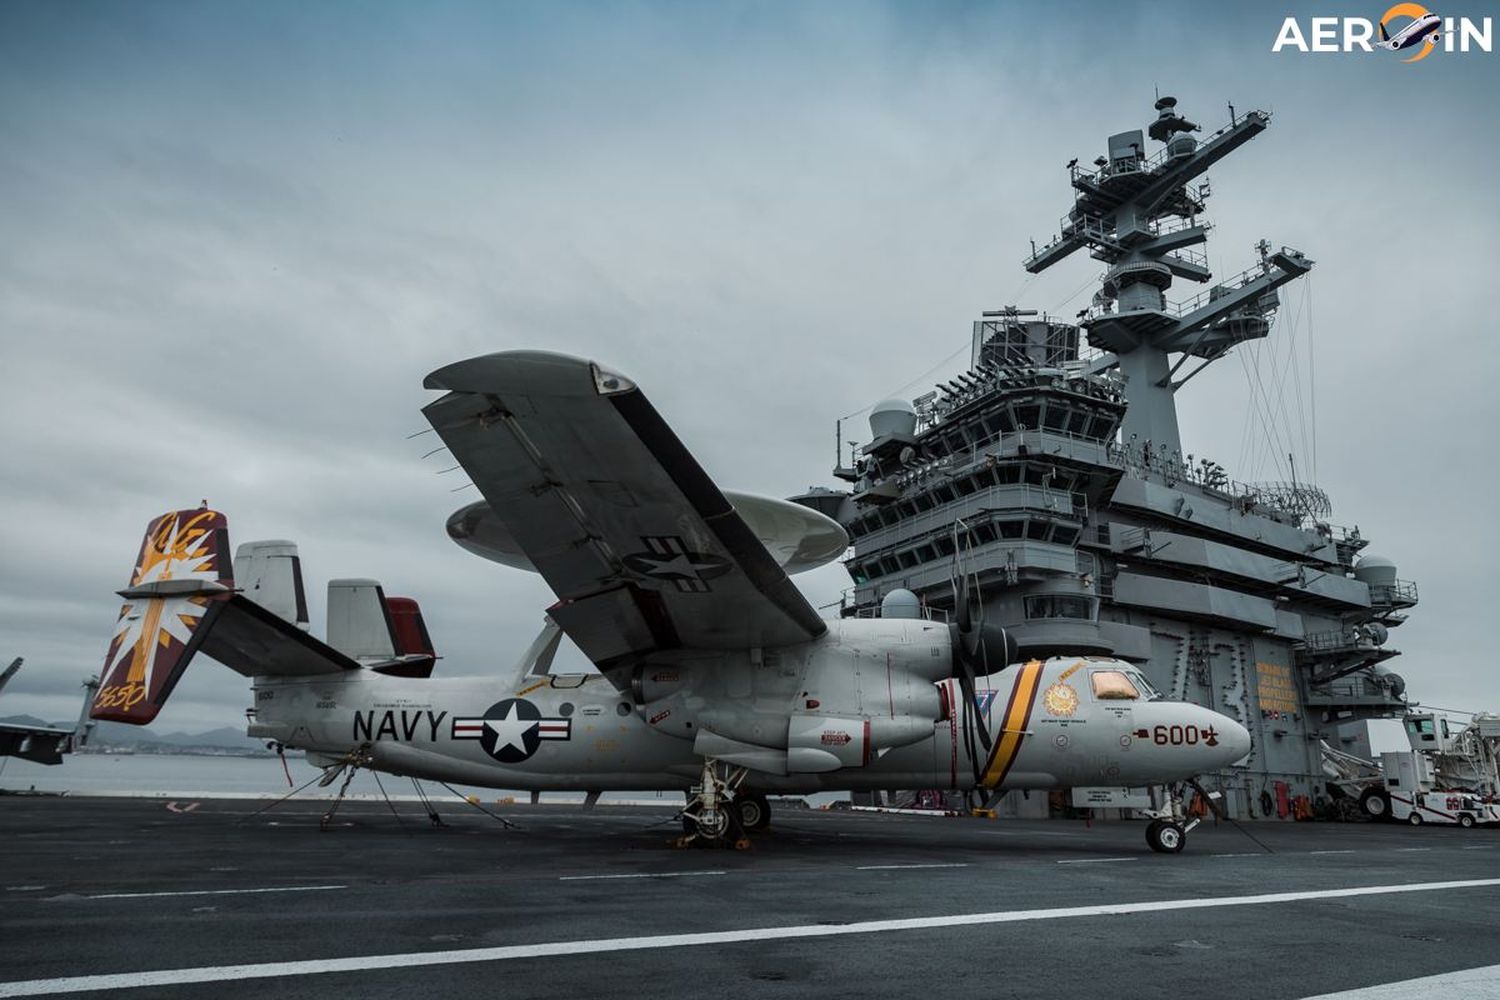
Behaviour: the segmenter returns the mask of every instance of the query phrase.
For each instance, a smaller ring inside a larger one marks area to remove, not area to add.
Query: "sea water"
[[[47,766],[13,757],[0,758],[0,790],[92,795],[177,798],[181,799],[222,797],[275,798],[319,776],[321,772],[301,758],[287,757],[285,770],[280,758],[169,754],[84,754],[65,755],[63,764]],[[681,805],[682,792],[625,792],[604,794],[603,801],[660,802],[664,805]],[[529,792],[453,785],[463,795],[473,794],[488,804],[512,795],[519,801],[529,801]],[[350,784],[350,798],[379,799],[382,793],[371,773],[361,769]],[[418,797],[410,779],[380,775],[386,793],[393,799],[408,800]],[[583,793],[543,792],[542,802],[583,801]],[[435,782],[422,782],[423,793],[436,800],[453,797]],[[343,778],[329,788],[309,787],[300,796],[332,797]]]

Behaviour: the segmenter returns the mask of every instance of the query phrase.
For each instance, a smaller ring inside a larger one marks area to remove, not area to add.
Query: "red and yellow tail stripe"
[[[1020,751],[1035,701],[1039,692],[1043,666],[1040,660],[1032,660],[1020,668],[1003,715],[1001,730],[982,774],[981,786],[992,789],[1000,787],[1011,769]]]

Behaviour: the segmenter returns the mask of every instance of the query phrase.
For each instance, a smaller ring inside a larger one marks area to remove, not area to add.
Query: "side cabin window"
[[[1430,717],[1425,718],[1409,719],[1405,723],[1409,733],[1426,742],[1435,742],[1435,731],[1434,720]]]
[[[1115,670],[1094,671],[1091,676],[1092,687],[1095,698],[1099,700],[1139,700],[1140,692],[1125,673]]]

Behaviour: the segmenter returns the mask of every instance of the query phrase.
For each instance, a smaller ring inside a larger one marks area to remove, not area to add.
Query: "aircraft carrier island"
[[[1239,483],[1218,463],[1186,452],[1174,402],[1200,372],[1241,345],[1272,335],[1280,287],[1307,274],[1314,262],[1298,250],[1261,243],[1253,266],[1228,280],[1216,280],[1208,268],[1205,171],[1268,128],[1268,112],[1231,113],[1228,124],[1206,136],[1164,96],[1149,127],[1113,135],[1091,169],[1069,164],[1073,201],[1056,236],[1024,259],[1025,270],[1037,274],[1082,251],[1106,267],[1090,306],[1068,322],[1010,306],[974,321],[969,369],[914,400],[885,399],[869,411],[870,441],[842,457],[833,472],[846,489],[815,488],[798,498],[844,524],[853,546],[845,564],[853,580],[842,614],[876,615],[893,592],[910,591],[932,613],[952,612],[961,578],[982,595],[983,616],[1006,627],[1026,656],[1106,654],[1138,663],[1166,697],[1196,702],[1244,722],[1254,749],[1241,765],[1211,776],[1234,818],[1295,817],[1319,808],[1328,796],[1322,750],[1343,724],[1405,712],[1404,682],[1385,663],[1398,654],[1387,639],[1417,601],[1417,589],[1386,559],[1370,554],[1361,532],[1332,524],[1326,493],[1290,472],[1285,482]],[[1203,288],[1185,302],[1168,299],[1179,279]],[[1037,816],[1047,797],[1034,796],[1007,811]]]

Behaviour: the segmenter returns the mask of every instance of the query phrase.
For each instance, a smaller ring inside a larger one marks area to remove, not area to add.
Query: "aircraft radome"
[[[870,789],[950,789],[998,794],[1011,789],[1162,785],[1168,790],[1146,837],[1156,851],[1181,851],[1189,824],[1183,808],[1183,783],[1246,756],[1251,742],[1243,725],[1200,706],[1163,700],[1132,664],[1110,658],[1067,656],[1016,664],[1015,641],[977,615],[976,585],[966,577],[955,587],[955,622],[931,621],[898,591],[882,617],[821,619],[787,575],[840,557],[848,542],[838,523],[796,503],[719,490],[632,381],[598,364],[558,354],[510,351],[458,362],[428,375],[425,385],[442,393],[423,412],[484,497],[449,518],[448,532],[465,549],[501,563],[539,572],[557,596],[546,626],[511,677],[435,679],[434,652],[415,601],[385,595],[373,579],[331,580],[326,642],[310,636],[297,548],[283,541],[244,543],[231,564],[226,517],[207,508],[166,513],[149,524],[91,713],[96,718],[144,725],[155,716],[198,651],[251,678],[255,698],[249,734],[303,750],[333,778],[344,767],[488,787],[536,790],[683,790],[685,842],[735,843],[770,821],[767,794]],[[597,675],[553,675],[550,662],[564,632],[597,667]]]

